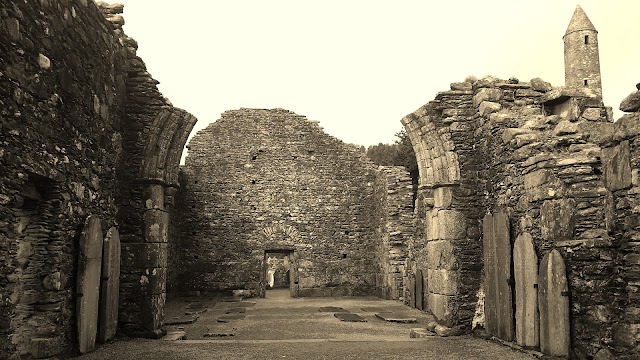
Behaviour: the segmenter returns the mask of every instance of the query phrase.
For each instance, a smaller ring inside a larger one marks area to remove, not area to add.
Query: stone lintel
[[[538,100],[539,103],[543,103],[546,105],[555,105],[563,102],[570,98],[590,98],[599,99],[600,97],[596,92],[589,88],[559,87],[561,88],[556,88],[548,92]]]

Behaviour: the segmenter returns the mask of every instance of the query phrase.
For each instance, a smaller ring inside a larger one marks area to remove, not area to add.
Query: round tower
[[[582,8],[578,4],[563,38],[564,42],[565,74],[565,86],[577,88],[588,88],[593,90],[598,96],[602,96],[601,74],[600,69],[597,31]]]

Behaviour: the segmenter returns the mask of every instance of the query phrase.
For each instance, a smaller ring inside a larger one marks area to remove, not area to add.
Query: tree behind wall
[[[395,135],[397,138],[393,144],[386,144],[380,143],[376,145],[369,146],[367,149],[366,154],[375,164],[385,166],[404,166],[410,174],[415,188],[417,187],[418,181],[418,168],[415,154],[409,138],[404,129]]]

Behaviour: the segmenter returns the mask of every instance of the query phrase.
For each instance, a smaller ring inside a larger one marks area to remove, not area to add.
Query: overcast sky
[[[463,80],[470,75],[480,77],[491,75],[506,79],[514,76],[524,82],[538,76],[556,86],[564,84],[562,37],[578,2],[562,0],[405,1],[345,0],[304,1],[300,0],[213,1],[209,0],[109,0],[124,3],[125,32],[139,42],[138,53],[146,63],[149,71],[160,83],[159,88],[175,105],[194,114],[199,120],[192,134],[218,119],[223,111],[242,107],[261,108],[284,108],[319,121],[325,132],[346,142],[364,145],[392,142],[401,128],[400,119],[434,98],[437,92],[449,89],[449,83]],[[640,49],[638,45],[640,0],[582,0],[580,4],[599,32],[604,102],[615,109],[640,81]]]

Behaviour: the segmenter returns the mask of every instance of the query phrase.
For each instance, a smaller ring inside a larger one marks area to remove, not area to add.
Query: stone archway
[[[194,116],[183,110],[171,107],[165,107],[152,119],[149,127],[143,132],[144,144],[139,173],[134,186],[138,186],[142,196],[142,237],[129,235],[127,242],[122,245],[122,268],[129,278],[137,277],[137,281],[130,283],[131,287],[136,288],[140,301],[135,303],[126,303],[124,309],[126,314],[139,314],[139,320],[131,323],[136,330],[129,332],[146,336],[157,336],[163,323],[164,306],[166,298],[167,262],[170,212],[174,204],[174,197],[179,187],[178,176],[180,158],[187,138],[197,120]]]
[[[280,224],[275,224],[264,228],[261,230],[261,234],[264,238],[267,244],[270,244],[270,246],[275,246],[279,245],[284,246],[293,246],[298,243],[301,237],[299,231],[292,226],[288,225]]]
[[[473,174],[478,172],[473,160],[473,132],[467,122],[476,111],[472,106],[473,93],[469,84],[468,89],[440,92],[435,99],[401,120],[414,148],[419,170],[419,183],[417,211],[424,226],[424,236],[414,241],[414,248],[410,251],[417,268],[426,273],[424,293],[426,309],[433,313],[439,322],[447,326],[470,323],[476,299],[471,295],[476,293],[481,276],[482,246],[478,244],[479,232],[475,219],[479,218],[478,209],[473,206],[481,197],[477,182],[473,180]]]
[[[269,287],[269,274],[270,260],[275,259],[282,259],[286,265],[287,271],[288,289],[289,287],[291,297],[298,297],[299,292],[298,257],[296,251],[295,246],[300,240],[301,236],[298,230],[289,225],[279,224],[275,224],[261,230],[261,234],[265,240],[264,255],[262,261],[262,268],[260,277],[260,297],[265,297],[267,288]]]

